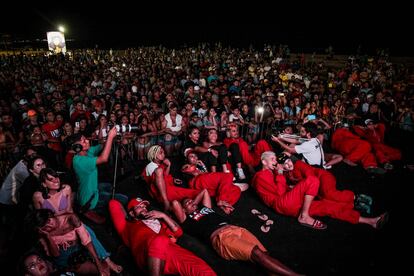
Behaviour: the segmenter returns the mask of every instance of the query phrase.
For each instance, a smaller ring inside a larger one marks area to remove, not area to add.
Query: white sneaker
[[[250,186],[246,183],[238,183],[236,182],[232,184],[234,184],[234,185],[239,187],[241,191],[242,192],[246,191],[249,187]]]
[[[240,180],[246,179],[246,177],[242,168],[237,168],[237,173],[239,177]]]

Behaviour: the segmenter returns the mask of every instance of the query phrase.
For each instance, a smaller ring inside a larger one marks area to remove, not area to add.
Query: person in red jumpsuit
[[[284,173],[285,169],[293,170],[293,162],[290,160],[283,165],[278,163],[275,153],[269,151],[262,154],[262,170],[256,173],[252,181],[252,185],[263,202],[277,212],[284,215],[297,217],[299,222],[305,226],[320,230],[328,228],[326,225],[312,216],[329,216],[333,218],[340,219],[354,224],[359,223],[369,224],[374,228],[381,228],[388,218],[387,212],[375,218],[368,218],[360,216],[359,212],[354,209],[353,202],[337,202],[325,199],[313,200],[318,194],[320,182],[316,176],[308,176],[291,188],[287,185]]]
[[[230,125],[228,131],[228,137],[225,138],[223,142],[230,152],[231,154],[231,159],[239,155],[241,155],[242,163],[248,166],[250,171],[254,173],[254,167],[260,165],[260,157],[263,152],[272,150],[271,146],[264,140],[259,140],[252,151],[249,151],[249,145],[242,139],[244,138],[239,137],[239,133],[237,125]],[[241,174],[239,168],[237,168],[237,172],[240,179],[244,179],[244,177],[240,177],[245,175]]]
[[[339,128],[333,133],[332,138],[332,148],[337,151],[344,156],[344,162],[351,166],[355,166],[359,163],[370,173],[375,173],[382,174],[386,172],[381,168],[379,168],[375,157],[371,150],[372,149],[370,143],[362,139],[357,135],[353,133],[344,125],[343,127]]]
[[[324,199],[336,202],[349,203],[353,203],[357,208],[364,209],[369,214],[371,211],[372,197],[362,194],[355,195],[353,191],[349,190],[337,190],[336,185],[336,177],[331,173],[329,171],[311,166],[302,161],[297,159],[294,155],[288,155],[290,154],[285,152],[278,157],[278,163],[286,165],[284,167],[285,172],[284,175],[289,185],[295,185],[310,176],[316,176],[319,180],[319,185],[318,198]],[[294,166],[290,166],[290,164],[294,164]]]
[[[384,143],[385,124],[379,123],[375,124],[373,120],[367,119],[365,122],[366,127],[360,126],[354,126],[353,128],[356,134],[365,140],[369,142],[375,155],[377,162],[384,165],[384,168],[388,169],[392,169],[393,167],[391,163],[392,161],[401,160],[401,152],[397,149],[389,146]]]
[[[115,228],[125,244],[129,247],[137,265],[141,270],[145,271],[150,275],[159,275],[168,274],[208,276],[217,274],[202,260],[191,252],[177,245],[174,241],[184,233],[176,222],[163,212],[146,210],[150,202],[137,198],[130,201],[128,205],[128,211],[129,219],[126,218],[126,213],[119,201],[113,200],[109,201],[109,210]]]
[[[149,186],[149,191],[151,196],[164,206],[164,210],[166,211],[170,210],[170,204],[174,199],[179,201],[185,198],[193,198],[198,194],[200,190],[190,189],[175,186],[175,184],[181,184],[181,180],[175,179],[170,174],[170,161],[165,156],[164,149],[158,145],[154,145],[149,148],[147,155],[147,157],[150,162],[145,168],[142,175]]]
[[[209,195],[216,198],[217,206],[221,208],[226,214],[230,214],[234,209],[233,205],[239,200],[242,191],[246,190],[248,188],[248,184],[244,183],[237,186],[233,183],[233,174],[220,172],[208,172],[203,162],[199,160],[197,154],[193,151],[187,151],[187,157],[188,163],[182,167],[182,172],[192,177],[188,182],[190,188],[198,190],[207,189]]]

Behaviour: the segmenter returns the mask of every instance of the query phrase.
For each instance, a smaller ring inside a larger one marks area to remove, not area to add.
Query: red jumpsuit
[[[147,267],[147,262],[149,257],[158,258],[165,261],[164,274],[193,275],[216,275],[214,271],[201,259],[189,251],[175,244],[169,237],[170,236],[177,238],[183,234],[181,227],[177,232],[172,232],[165,223],[161,222],[162,227],[158,234],[139,220],[126,221],[125,214],[123,208],[119,202],[113,199],[109,203],[109,211],[116,230],[121,237],[123,241],[130,249],[135,259],[137,265],[141,270],[145,271]]]
[[[241,138],[240,137],[238,138],[225,138],[223,142],[226,146],[228,148],[229,148],[231,144],[235,143],[238,144],[241,156],[244,163],[245,164],[253,166],[258,166],[260,163],[261,158],[261,154],[266,151],[271,151],[272,149],[270,145],[264,140],[259,140],[255,146],[252,152],[249,152],[249,147],[247,143]]]
[[[319,180],[314,176],[309,176],[305,179],[301,181],[291,189],[287,186],[285,177],[282,175],[274,175],[272,171],[268,170],[263,170],[256,173],[253,179],[252,184],[258,195],[266,205],[272,208],[277,212],[284,215],[298,217],[302,208],[305,195],[317,196],[319,188]],[[343,220],[354,224],[358,223],[360,215],[358,212],[353,209],[353,203],[341,203],[324,199],[319,200],[313,200],[309,212],[310,216],[329,216],[333,218]]]
[[[194,198],[199,194],[200,190],[183,188],[175,186],[174,182],[174,178],[169,174],[165,174],[165,169],[164,165],[158,165],[163,169],[164,175],[164,179],[166,192],[168,201],[176,200],[180,201],[186,198]],[[145,180],[149,186],[149,191],[151,196],[156,199],[159,203],[163,203],[163,200],[159,191],[156,185],[156,181],[155,170],[150,177],[146,175],[146,171],[145,168],[142,174]]]
[[[297,161],[294,166],[293,170],[286,173],[285,174],[289,184],[296,184],[310,176],[316,176],[319,180],[319,188],[318,197],[329,200],[338,202],[351,203],[353,204],[354,200],[354,194],[351,190],[346,190],[340,191],[336,189],[336,178],[329,172],[323,169],[313,167],[309,165],[302,161]]]
[[[401,159],[401,152],[397,149],[386,145],[384,142],[385,124],[380,123],[375,126],[375,130],[367,129],[369,128],[363,129],[359,127],[354,127],[354,131],[361,137],[368,141],[370,143],[376,158],[378,162],[382,164]]]
[[[223,200],[233,205],[239,200],[241,193],[241,189],[233,184],[233,174],[229,173],[215,172],[209,173],[203,173],[196,176],[189,181],[190,188],[198,190],[204,189],[208,190],[210,196],[215,197],[217,201]]]
[[[355,163],[361,163],[364,168],[373,167],[377,167],[377,163],[375,157],[371,151],[371,147],[369,142],[363,140],[358,136],[354,134],[346,128],[339,128],[333,133],[332,138],[332,148],[337,151],[344,156],[344,158],[349,160]]]

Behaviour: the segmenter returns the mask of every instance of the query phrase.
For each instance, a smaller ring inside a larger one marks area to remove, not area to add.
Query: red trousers
[[[211,173],[207,173],[201,174],[191,179],[189,183],[190,188],[198,190],[204,189],[208,190],[210,196],[216,197],[216,201],[222,200],[227,202],[233,206],[239,199],[241,194],[241,189],[233,184],[233,174],[230,173],[214,172]]]
[[[374,143],[370,145],[372,146],[372,147],[378,162],[382,164],[393,161],[397,160],[401,160],[402,156],[400,150],[397,149],[386,145],[382,143]]]
[[[309,165],[304,162],[299,160],[295,164],[293,170],[286,173],[285,175],[290,181],[290,182],[295,184],[305,179],[310,176],[316,176],[319,180],[319,191],[318,196],[321,198],[326,199],[337,202],[348,202],[353,203],[354,199],[354,193],[349,190],[345,190],[341,191],[336,189],[336,178],[329,171],[322,169],[313,167]]]
[[[333,141],[337,137],[333,136],[332,141],[333,148],[343,155],[345,159],[347,159],[355,163],[361,163],[364,168],[371,167],[377,167],[377,163],[375,157],[371,151],[371,146],[369,142],[359,139],[352,139],[354,138],[347,139],[343,139],[340,141]]]
[[[313,176],[309,176],[304,180],[300,181],[293,189],[287,192],[283,196],[276,197],[271,207],[275,209],[278,212],[285,215],[297,217],[299,215],[303,205],[305,195],[310,195],[315,196],[318,194],[319,186],[319,179]],[[353,202],[349,203],[343,203],[331,201],[326,199],[314,200],[310,207],[309,214],[312,216],[329,216],[333,218],[343,220],[354,224],[358,223],[360,215],[358,212],[353,209]]]
[[[266,151],[271,151],[272,149],[270,145],[264,140],[259,140],[255,146],[252,152],[249,151],[249,147],[247,143],[242,139],[241,138],[235,139],[227,138],[223,141],[227,148],[233,143],[237,143],[239,147],[243,162],[245,164],[253,166],[258,166],[260,163],[261,158],[261,154]]]
[[[179,246],[172,242],[167,236],[163,235],[158,235],[153,239],[152,239],[149,245],[148,252],[148,256],[165,260],[164,274],[183,275],[205,276],[216,275],[216,273],[201,259],[189,251]]]
[[[319,196],[320,198],[336,202],[349,203],[353,204],[354,200],[354,194],[352,191],[348,190],[343,190],[341,191],[336,189],[336,178],[329,172],[325,170],[319,169],[319,179],[320,183],[319,192]]]
[[[175,186],[173,177],[170,175],[164,175],[164,179],[167,198],[170,202],[174,200],[180,201],[186,198],[193,198],[199,194],[200,190],[183,188],[181,187]],[[152,197],[156,199],[159,203],[163,203],[163,200],[161,196],[161,193],[159,192],[155,182],[155,178],[154,177],[151,181],[150,186],[150,193]]]

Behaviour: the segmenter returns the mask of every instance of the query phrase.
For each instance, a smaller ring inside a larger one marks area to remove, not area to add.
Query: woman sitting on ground
[[[57,216],[49,209],[40,209],[35,211],[29,219],[39,235],[39,241],[43,248],[46,255],[51,257],[58,268],[85,275],[110,275],[109,267],[105,263],[101,263],[97,255],[88,232],[77,216],[74,213]]]
[[[46,168],[41,170],[39,178],[41,185],[41,189],[33,194],[33,202],[35,209],[48,209],[52,211],[57,215],[73,213],[72,205],[73,201],[71,186],[60,183],[60,178],[54,170],[49,168]],[[89,227],[85,225],[86,230],[92,239],[93,245],[97,252],[99,259],[103,260],[109,267],[113,271],[117,273],[121,272],[123,268],[112,261],[109,254],[97,238],[93,230]]]

